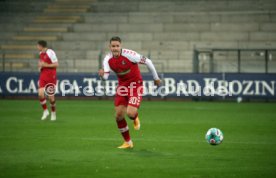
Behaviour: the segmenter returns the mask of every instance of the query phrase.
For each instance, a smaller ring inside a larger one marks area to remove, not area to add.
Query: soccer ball
[[[205,137],[208,143],[212,145],[220,145],[218,144],[222,143],[224,136],[223,138],[223,134],[220,129],[216,128],[210,128],[207,132]]]

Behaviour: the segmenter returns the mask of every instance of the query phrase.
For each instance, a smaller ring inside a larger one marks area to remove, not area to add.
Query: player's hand
[[[103,69],[99,69],[98,74],[101,78],[102,77],[104,76],[104,70]]]
[[[38,67],[41,68],[46,67],[46,63],[45,62],[41,62],[41,60],[38,64]]]
[[[154,83],[156,86],[160,86],[161,84],[161,80],[159,79],[155,80],[154,79]]]

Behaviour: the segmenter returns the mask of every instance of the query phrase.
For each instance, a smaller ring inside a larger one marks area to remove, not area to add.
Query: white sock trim
[[[132,140],[130,140],[126,143],[131,144],[132,144]]]
[[[123,133],[129,130],[128,126],[127,126],[123,128],[119,128],[120,132]]]

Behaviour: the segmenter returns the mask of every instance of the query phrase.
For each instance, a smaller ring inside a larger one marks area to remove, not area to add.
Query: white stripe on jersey
[[[58,59],[55,52],[51,49],[47,49],[47,51],[46,52],[52,63],[54,63],[58,62]]]

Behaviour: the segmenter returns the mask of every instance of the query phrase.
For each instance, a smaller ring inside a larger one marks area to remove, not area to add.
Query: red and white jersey
[[[58,61],[58,59],[55,53],[52,49],[48,49],[44,52],[45,51],[41,52],[40,53],[40,61],[43,62],[50,64],[55,63],[59,62]],[[50,68],[44,67],[40,69],[40,75],[47,78],[48,77],[56,76],[56,68]]]
[[[147,65],[147,66],[153,75],[154,80],[159,79],[156,71],[154,66],[153,65],[151,60],[136,52],[128,49],[122,49],[120,57],[114,58],[111,52],[106,55],[103,61],[103,67],[105,74],[103,78],[106,79],[108,78],[110,71],[111,70],[115,72],[118,78],[119,84],[121,86],[127,86],[132,82],[142,83],[142,78],[138,64],[143,64]]]

